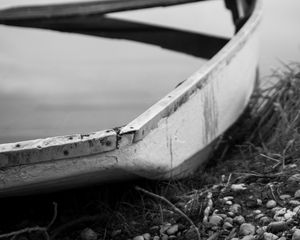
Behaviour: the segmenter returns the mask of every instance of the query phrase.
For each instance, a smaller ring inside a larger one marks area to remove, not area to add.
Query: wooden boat
[[[42,190],[47,191],[108,181],[140,177],[153,179],[181,178],[191,174],[206,161],[216,139],[236,121],[246,106],[255,85],[258,63],[258,28],[261,16],[261,0],[240,0],[236,6],[232,1],[227,1],[227,5],[231,9],[237,32],[228,43],[220,40],[212,41],[204,41],[212,45],[207,49],[215,48],[210,51],[203,51],[206,57],[214,56],[202,67],[168,94],[143,113],[123,127],[107,129],[88,134],[78,134],[10,143],[0,144],[0,196],[33,192]],[[19,6],[0,10],[0,23],[26,27],[46,28],[54,30],[76,32],[81,31],[94,24],[88,21],[85,17],[90,15],[97,16],[113,12],[177,4],[192,1],[180,0],[133,0],[127,1],[114,0],[80,3],[71,3],[53,5]],[[105,29],[109,29],[112,25],[103,19],[96,26]],[[116,22],[117,30],[122,26],[136,28],[140,26],[133,24]],[[152,43],[158,40],[151,37],[151,30],[148,39],[143,42]],[[171,49],[176,47],[166,43],[159,43],[160,45]],[[138,35],[129,35],[129,39],[138,40]],[[112,35],[116,38],[120,37],[115,31]],[[215,54],[217,46],[222,48]],[[109,33],[103,32],[97,34],[104,35]]]

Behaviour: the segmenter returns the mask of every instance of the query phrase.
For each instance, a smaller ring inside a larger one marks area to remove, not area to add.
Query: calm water
[[[124,22],[133,28],[142,25],[152,32],[147,32],[124,34],[96,32],[89,32],[90,36],[76,33],[63,33],[47,30],[0,26],[0,143],[31,139],[43,137],[76,133],[84,133],[123,125],[137,116],[161,98],[200,67],[211,53],[199,50],[199,41],[208,40],[201,33],[213,34],[222,37],[231,37],[234,31],[229,12],[224,10],[223,1],[211,1],[203,3],[114,14],[109,15],[109,24],[117,25]],[[299,60],[299,32],[297,26],[300,21],[300,0],[265,0],[265,16],[262,28],[262,55],[261,59],[262,73],[265,75],[269,73],[269,65],[277,65],[276,59]],[[1,0],[0,7],[9,6],[23,2],[15,0]]]
[[[261,72],[264,76],[272,74],[272,70],[282,66],[280,61],[289,62],[295,61],[300,62],[300,0],[264,0],[264,15],[261,28]]]
[[[116,26],[127,23],[129,28],[140,27],[135,23],[144,24],[142,28],[150,28],[152,31],[126,33],[126,34],[94,32],[88,34],[98,36],[65,33],[43,30],[16,27],[0,26],[0,138],[0,142],[10,142],[59,135],[90,132],[123,125],[132,120],[170,91],[178,84],[198,69],[206,60],[200,57],[207,51],[199,49],[199,42],[207,37],[198,34],[207,29],[200,27],[205,19],[213,19],[208,13],[212,5],[204,4],[189,4],[185,6],[137,11],[109,15],[109,24]],[[223,14],[224,21],[216,22],[209,32],[213,30],[221,29],[220,36],[231,36],[233,30],[231,25],[229,12],[223,11],[223,3],[213,3],[214,7],[220,9]],[[94,27],[98,27],[99,19],[92,19],[91,23]],[[188,17],[177,17],[183,14]],[[158,29],[154,26],[164,26]],[[136,41],[150,43],[145,44]],[[126,19],[125,23],[120,21]]]

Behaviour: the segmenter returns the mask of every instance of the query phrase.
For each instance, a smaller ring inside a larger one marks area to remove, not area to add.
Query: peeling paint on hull
[[[121,128],[98,132],[85,136],[75,135],[0,145],[0,196],[22,193],[43,189],[45,191],[73,186],[134,177],[144,177],[152,179],[160,179],[174,177],[179,178],[184,177],[192,173],[206,161],[215,140],[219,136],[235,122],[245,108],[255,85],[256,73],[258,61],[258,26],[260,21],[261,13],[260,1],[257,1],[255,10],[249,20],[224,48],[205,65],[160,101],[126,126]]]

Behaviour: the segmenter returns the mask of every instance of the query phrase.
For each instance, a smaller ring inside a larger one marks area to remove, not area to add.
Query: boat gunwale
[[[249,37],[256,29],[261,21],[262,11],[262,0],[255,0],[255,7],[249,19],[244,25],[231,39],[218,53],[205,63],[194,73],[176,88],[136,118],[121,129],[120,134],[126,134],[134,131],[136,135],[134,139],[135,142],[140,140],[150,131],[155,127],[160,119],[170,116],[172,113],[186,101],[187,96],[189,96],[195,91],[204,87],[209,81],[210,76],[214,74],[230,63],[231,60],[244,45]]]
[[[164,7],[190,3],[202,1],[206,1],[204,0],[137,0],[104,0],[100,1],[95,0],[91,0],[87,2],[81,2],[59,3],[40,5],[31,5],[16,7],[6,7],[0,10],[0,22],[4,22],[28,20],[35,20],[49,18],[60,18],[77,16],[77,15],[81,16],[87,14],[87,15],[100,14],[105,14],[123,11],[145,9],[143,8]]]
[[[262,11],[262,0],[254,0],[255,7],[251,15],[245,24],[219,52],[186,80],[180,85],[132,121],[123,127],[114,129],[103,130],[90,134],[78,134],[54,137],[9,143],[0,144],[0,169],[10,167],[21,165],[26,165],[48,161],[59,160],[104,153],[104,152],[113,151],[141,140],[152,130],[156,128],[160,120],[171,115],[198,89],[202,88],[208,83],[211,76],[217,73],[227,65],[256,29],[261,19]],[[103,146],[98,148],[99,143],[104,142]],[[106,144],[107,140],[111,144]]]

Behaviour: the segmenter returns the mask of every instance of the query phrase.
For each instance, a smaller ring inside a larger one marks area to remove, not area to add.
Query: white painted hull
[[[25,192],[40,189],[47,191],[67,187],[127,178],[142,177],[153,179],[181,178],[191,174],[196,170],[206,161],[214,140],[234,123],[246,107],[255,84],[258,61],[258,27],[261,15],[260,1],[258,1],[254,12],[248,21],[243,27],[222,50],[205,65],[169,94],[133,121],[117,131],[113,130],[102,131],[88,136],[77,135],[44,139],[17,143],[0,145],[0,193],[4,195]]]

